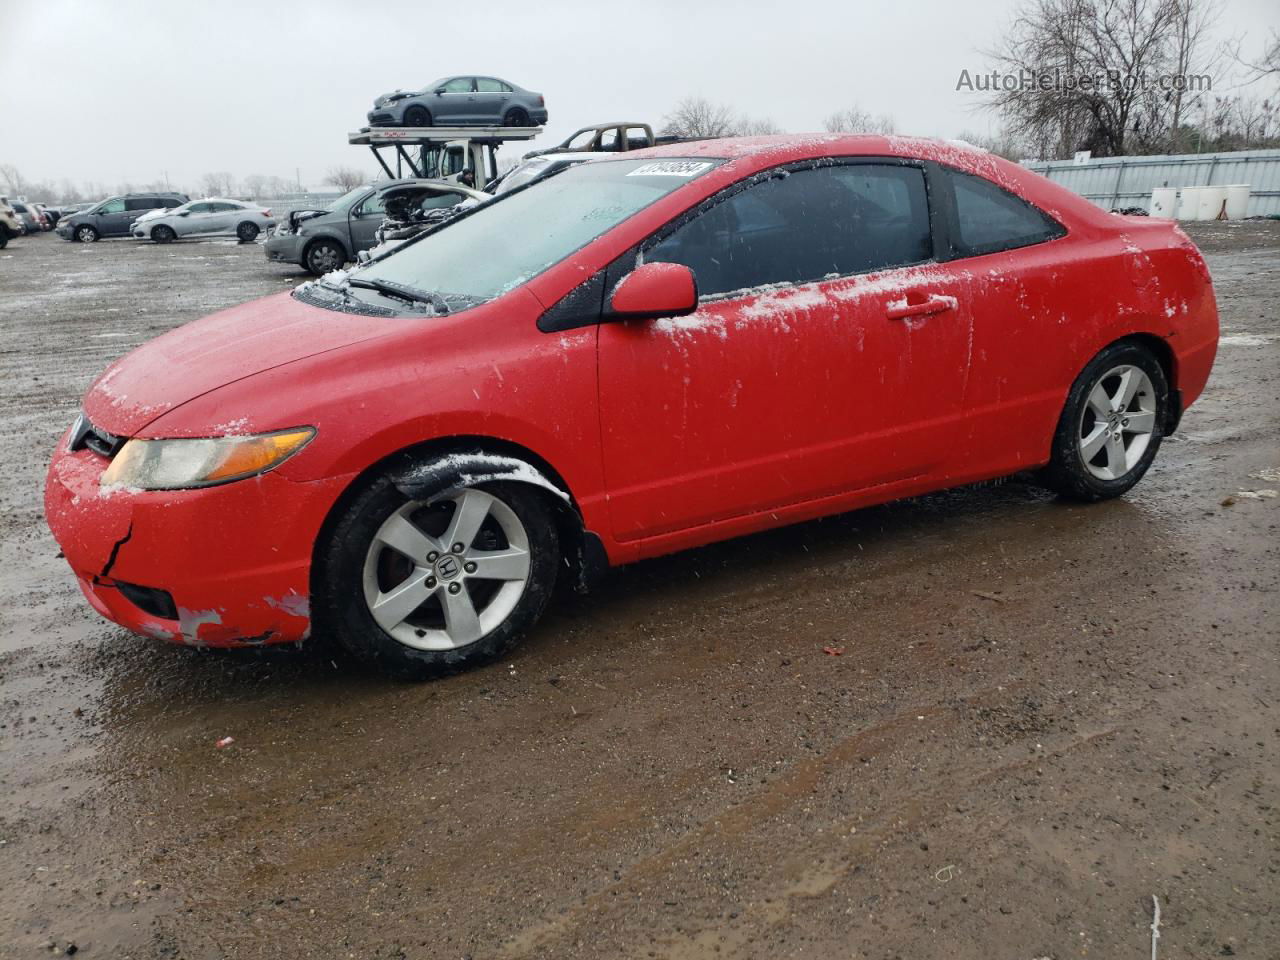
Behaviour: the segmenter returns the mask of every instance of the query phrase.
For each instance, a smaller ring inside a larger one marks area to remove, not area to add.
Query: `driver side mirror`
[[[186,217],[190,215],[191,211],[187,210],[188,211],[180,211],[177,215],[181,217]]]
[[[615,287],[606,310],[606,317],[612,319],[651,319],[691,315],[697,309],[698,299],[696,279],[692,270],[683,264],[656,262],[642,265],[623,278]]]
[[[445,92],[445,87],[441,86],[434,90],[435,95],[440,96]]]

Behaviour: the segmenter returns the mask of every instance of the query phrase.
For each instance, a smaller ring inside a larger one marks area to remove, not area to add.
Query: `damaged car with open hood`
[[[401,179],[382,181],[357,187],[324,208],[295,210],[282,218],[263,243],[268,261],[298,264],[318,276],[339,268],[382,241],[379,234],[388,218],[387,200],[390,196],[397,224],[408,228],[415,218],[440,223],[464,209],[458,205],[477,203],[489,199],[489,194],[452,181],[425,179]]]
[[[1218,347],[1218,315],[1209,271],[1197,248],[1172,221],[1114,216],[1029,170],[977,149],[930,139],[835,134],[714,140],[665,146],[575,165],[478,205],[367,264],[199,319],[162,335],[108,366],[55,448],[44,491],[47,522],[88,602],[106,617],[144,636],[200,647],[300,643],[317,630],[394,676],[422,678],[496,659],[533,630],[561,581],[581,589],[607,568],[813,518],[1030,470],[1060,495],[1088,503],[1121,496],[1139,482],[1208,379]]]

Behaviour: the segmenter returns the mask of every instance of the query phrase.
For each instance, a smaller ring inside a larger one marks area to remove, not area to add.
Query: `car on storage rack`
[[[276,223],[271,210],[251,202],[222,198],[205,198],[170,209],[153,210],[138,218],[132,225],[131,234],[135,239],[149,239],[158,243],[168,243],[178,238],[221,235],[233,235],[243,242],[251,242]]]
[[[298,264],[316,275],[327,273],[356,258],[359,252],[370,249],[379,242],[377,234],[387,217],[386,198],[389,193],[407,203],[406,194],[420,193],[414,205],[419,211],[453,207],[467,200],[486,200],[490,195],[451,181],[423,179],[396,179],[357,187],[323,209],[291,211],[265,240],[265,254],[269,261]]]
[[[51,458],[45,514],[86,598],[99,612],[142,635],[197,646],[258,646],[329,634],[366,661],[402,677],[427,677],[502,657],[538,621],[563,576],[580,586],[602,568],[939,489],[1033,471],[1048,488],[1085,503],[1121,496],[1137,484],[1208,380],[1218,346],[1218,316],[1210,274],[1196,246],[1172,221],[1118,217],[1011,161],[951,143],[904,137],[816,135],[701,141],[584,163],[483,205],[367,264],[176,328],[113,364],[92,386]],[[1104,510],[1091,519],[1102,539],[1118,514]]]
[[[379,96],[366,116],[370,126],[396,126],[415,127],[477,125],[501,125],[523,127],[546,124],[548,117],[544,96],[495,77],[467,75],[441,78],[418,91],[397,91]]]
[[[81,242],[93,242],[103,237],[129,236],[133,222],[143,214],[153,209],[177,207],[190,201],[186,194],[157,192],[153,193],[134,193],[110,197],[61,220],[56,229],[57,234],[65,239]]]

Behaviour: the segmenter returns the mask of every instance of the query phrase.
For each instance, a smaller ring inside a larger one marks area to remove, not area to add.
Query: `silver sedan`
[[[152,240],[158,243],[167,243],[181,237],[221,235],[233,235],[244,242],[252,242],[263,231],[276,224],[269,209],[250,202],[219,198],[207,198],[190,202],[176,208],[151,211],[134,221],[129,233],[135,238]]]

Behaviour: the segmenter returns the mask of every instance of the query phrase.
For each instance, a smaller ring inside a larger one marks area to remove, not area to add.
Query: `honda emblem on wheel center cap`
[[[455,579],[461,572],[462,566],[458,558],[451,554],[445,554],[435,563],[436,571],[441,580],[447,581]]]

